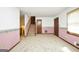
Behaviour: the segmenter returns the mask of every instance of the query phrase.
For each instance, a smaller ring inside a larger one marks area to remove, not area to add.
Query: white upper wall
[[[29,17],[26,13],[24,16],[25,23],[25,27],[26,26],[29,20]]]
[[[36,20],[39,19],[43,20],[42,21],[42,27],[53,27],[54,25],[54,18],[52,17],[36,17]]]
[[[0,7],[0,31],[11,30],[12,29],[16,29],[20,28],[19,26],[20,24],[18,23],[20,23],[19,19],[20,21],[20,13],[19,9],[15,8],[7,7]]]
[[[42,19],[42,26],[45,27],[52,27],[53,26],[54,28],[54,18],[59,17],[59,27],[65,28],[69,27],[66,25],[68,24],[67,13],[77,8],[73,7],[70,7],[72,8],[69,8],[65,10],[61,13],[56,16],[48,17],[36,17],[36,19]]]
[[[55,8],[57,9],[50,7],[52,8],[47,9],[49,8],[39,8],[35,7],[37,8],[31,7],[33,8],[30,7],[26,8],[28,7],[24,8],[19,8],[22,10],[20,11],[28,12],[26,13],[30,15],[31,13],[32,16],[36,16],[36,19],[42,19],[42,26],[45,27],[49,27],[54,26],[53,22],[54,24],[54,19],[55,17],[59,17],[59,27],[67,28],[67,22],[68,24],[67,19],[67,13],[76,8],[72,7],[74,8],[71,7],[67,8],[68,7],[64,8],[57,8],[59,9]],[[60,13],[57,15],[54,13],[57,12],[58,10]],[[60,10],[62,10],[62,12],[59,11]],[[49,15],[50,13],[51,15],[51,16]],[[56,16],[52,16],[54,15],[56,15]],[[54,10],[53,11],[53,9],[54,9]],[[47,17],[47,15],[48,15],[48,16]],[[27,19],[27,16],[26,17]],[[26,20],[26,22],[27,22],[27,21]]]
[[[59,27],[67,28],[68,21],[67,17],[67,13],[71,11],[72,10],[77,9],[73,7],[74,8],[69,8],[67,9],[63,12],[56,16],[54,17],[59,17]]]

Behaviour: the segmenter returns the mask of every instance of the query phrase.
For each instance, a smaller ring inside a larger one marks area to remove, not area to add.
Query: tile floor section
[[[78,52],[79,50],[79,49],[76,48],[69,44],[65,42],[61,39],[52,34],[37,34],[36,36],[32,36],[24,37],[21,38],[21,42],[10,51],[11,52]]]

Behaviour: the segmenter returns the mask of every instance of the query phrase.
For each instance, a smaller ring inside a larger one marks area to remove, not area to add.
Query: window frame
[[[67,33],[71,35],[78,36],[79,38],[79,34],[78,33],[70,32],[68,30],[68,15],[76,11],[77,10],[79,10],[79,8],[77,8],[67,13]]]

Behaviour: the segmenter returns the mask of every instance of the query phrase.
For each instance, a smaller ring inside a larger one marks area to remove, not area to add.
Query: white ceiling
[[[68,8],[66,7],[20,7],[21,12],[21,16],[22,15],[27,13],[29,16],[54,16],[60,13],[66,9]]]

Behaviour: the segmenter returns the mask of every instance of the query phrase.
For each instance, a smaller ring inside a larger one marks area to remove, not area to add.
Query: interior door
[[[35,24],[35,16],[31,16],[31,24]]]
[[[37,34],[41,34],[42,32],[42,20],[37,20]]]
[[[59,36],[59,18],[58,17],[54,19],[54,34],[57,36]]]

